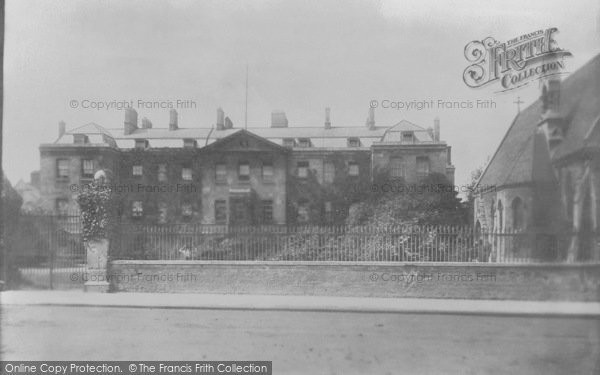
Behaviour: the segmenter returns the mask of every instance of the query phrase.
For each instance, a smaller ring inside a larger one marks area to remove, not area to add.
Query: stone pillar
[[[109,284],[107,276],[108,255],[109,243],[109,239],[100,239],[86,242],[87,264],[87,278],[84,285],[84,292],[98,292],[105,293],[109,291]]]

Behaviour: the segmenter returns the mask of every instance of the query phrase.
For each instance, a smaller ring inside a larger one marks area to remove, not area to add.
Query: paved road
[[[594,319],[476,316],[416,314],[269,311],[212,310],[3,305],[0,311],[1,335],[0,356],[6,360],[24,359],[47,360],[53,359],[76,360],[272,360],[275,374],[591,374],[594,363],[600,356],[600,320]]]

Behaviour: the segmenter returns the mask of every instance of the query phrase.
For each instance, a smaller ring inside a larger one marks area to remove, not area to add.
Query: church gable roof
[[[599,139],[595,137],[589,137],[586,141],[586,136],[591,133],[600,116],[600,54],[575,72],[566,80],[561,84],[560,101],[560,108],[559,112],[566,122],[566,132],[564,140],[557,147],[554,157],[557,160],[567,156],[585,147],[600,147]]]
[[[549,155],[533,155],[537,152],[534,148],[536,131],[542,115],[542,102],[538,99],[524,110],[515,118],[477,184],[481,187],[488,186],[500,186],[534,182],[533,173],[534,168],[545,169],[550,162]],[[592,134],[591,128],[600,114],[600,54],[563,81],[561,85],[560,100],[560,113],[567,122],[567,132],[564,140],[557,148],[554,158],[555,160],[570,154],[584,147],[586,135]],[[600,143],[591,140],[598,137],[588,137],[588,146],[597,143],[595,147],[600,147]]]

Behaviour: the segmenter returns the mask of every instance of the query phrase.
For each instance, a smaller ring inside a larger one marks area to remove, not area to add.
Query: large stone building
[[[41,145],[40,189],[51,210],[63,211],[76,208],[74,198],[79,190],[91,181],[96,171],[102,169],[112,171],[111,188],[116,199],[121,199],[122,218],[154,223],[195,222],[208,224],[315,223],[329,223],[342,221],[348,213],[348,202],[339,199],[339,187],[371,180],[374,171],[387,168],[394,178],[402,178],[408,183],[415,182],[431,173],[444,174],[453,185],[454,175],[449,146],[440,140],[440,127],[438,119],[427,129],[405,121],[389,127],[376,126],[372,109],[364,127],[337,127],[331,125],[329,109],[325,111],[324,125],[317,127],[290,127],[284,112],[273,112],[271,126],[262,128],[240,129],[235,127],[221,109],[217,110],[216,124],[212,127],[179,127],[177,111],[170,110],[168,128],[155,128],[146,117],[139,121],[136,110],[126,109],[123,127],[108,129],[92,123],[66,131],[64,122],[59,124],[59,137],[55,142]]]
[[[525,256],[543,259],[565,258],[570,261],[593,259],[600,259],[598,243],[600,171],[600,54],[561,82],[553,77],[542,84],[541,97],[517,116],[481,177],[478,186],[492,188],[482,191],[476,198],[474,212],[476,228],[484,232],[499,232],[512,231],[529,233],[531,240],[521,241],[523,246],[509,246],[496,238],[493,248],[492,257],[515,256]],[[508,252],[520,252],[523,254],[508,254]]]

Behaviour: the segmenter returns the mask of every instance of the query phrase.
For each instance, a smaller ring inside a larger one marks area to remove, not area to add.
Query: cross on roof
[[[524,103],[520,98],[519,96],[516,101],[512,102],[515,104],[517,104],[518,109],[518,113],[520,113],[521,109],[520,105]]]

